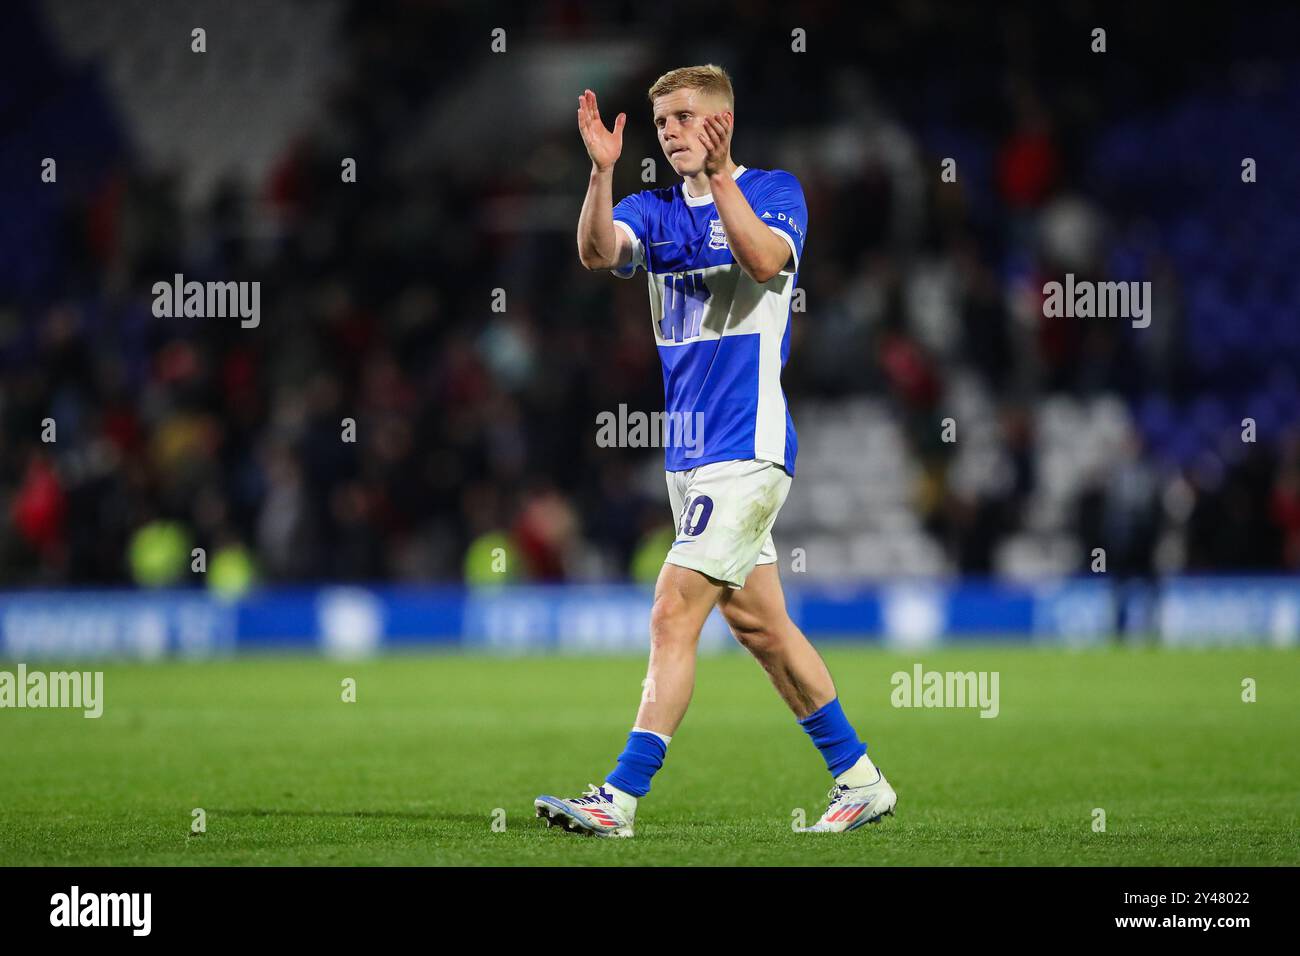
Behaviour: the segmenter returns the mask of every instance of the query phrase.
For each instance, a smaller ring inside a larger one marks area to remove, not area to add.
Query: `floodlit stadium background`
[[[630,114],[615,195],[640,190],[643,159],[671,177],[652,135],[644,89],[668,67],[720,62],[737,86],[735,161],[790,170],[802,181],[811,217],[786,385],[800,439],[799,474],[775,532],[794,616],[813,637],[877,637],[915,647],[945,637],[1295,644],[1300,626],[1300,186],[1300,70],[1297,11],[1069,5],[900,2],[872,5],[713,3],[523,4],[50,2],[6,6],[0,56],[0,658],[211,653],[258,645],[325,645],[341,653],[436,642],[514,648],[636,649],[645,644],[647,591],[672,535],[659,450],[598,448],[597,413],[663,408],[643,277],[627,283],[579,267],[573,235],[589,165],[573,121],[577,93],[594,88],[606,120]],[[1065,277],[1152,282],[1153,321],[1043,318],[1042,285]],[[154,318],[152,285],[179,272],[188,279],[261,282],[261,321]],[[193,28],[206,29],[207,53],[190,51]],[[57,160],[57,182],[40,181],[45,157]],[[957,183],[940,182],[944,159],[956,160]],[[341,441],[342,419],[355,419],[357,442]],[[1091,51],[1096,26],[1106,28],[1106,52]],[[791,51],[794,29],[806,31],[807,53]],[[704,642],[728,643],[716,618]]]

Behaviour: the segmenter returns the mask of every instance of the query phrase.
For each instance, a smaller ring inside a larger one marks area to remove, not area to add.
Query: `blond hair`
[[[725,100],[728,109],[734,111],[734,94],[730,78],[722,67],[712,64],[698,66],[684,67],[672,70],[659,77],[648,91],[648,98],[653,106],[655,98],[683,89],[695,89],[706,95],[713,95]]]

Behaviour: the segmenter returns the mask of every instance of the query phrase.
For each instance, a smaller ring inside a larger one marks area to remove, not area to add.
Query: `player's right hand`
[[[578,116],[578,124],[585,145],[594,166],[601,171],[610,170],[621,154],[623,129],[627,114],[621,113],[616,117],[613,130],[609,131],[604,126],[600,116],[595,94],[588,89],[579,97]]]

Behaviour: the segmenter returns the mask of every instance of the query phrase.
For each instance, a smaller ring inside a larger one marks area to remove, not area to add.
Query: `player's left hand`
[[[704,170],[705,174],[711,176],[722,171],[730,154],[730,145],[733,127],[733,116],[726,111],[705,117],[702,123],[703,131],[697,136],[705,149]]]

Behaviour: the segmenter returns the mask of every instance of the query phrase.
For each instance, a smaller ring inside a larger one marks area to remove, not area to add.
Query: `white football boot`
[[[537,816],[545,820],[547,827],[559,826],[567,832],[604,837],[632,837],[635,809],[625,810],[616,803],[613,796],[605,786],[591,785],[582,797],[563,799],[548,795],[539,796],[534,803]]]
[[[840,784],[833,786],[828,795],[830,802],[827,810],[815,825],[803,828],[800,832],[847,832],[869,823],[877,823],[883,816],[893,816],[897,795],[884,776],[877,768],[877,780],[867,786],[851,787]]]

